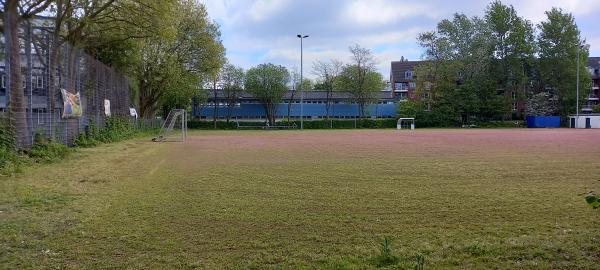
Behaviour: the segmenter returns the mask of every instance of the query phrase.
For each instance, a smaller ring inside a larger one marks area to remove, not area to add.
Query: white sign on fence
[[[111,116],[110,101],[110,100],[105,99],[104,102],[104,107],[105,115],[107,116]]]

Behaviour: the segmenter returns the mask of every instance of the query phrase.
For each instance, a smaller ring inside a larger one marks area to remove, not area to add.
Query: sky
[[[440,20],[451,17],[454,13],[463,13],[470,16],[482,16],[486,7],[490,2],[485,0],[421,0],[417,1],[393,0],[200,0],[206,6],[209,16],[219,24],[227,56],[231,63],[247,69],[262,63],[272,63],[285,66],[289,69],[300,69],[300,39],[296,37],[297,33],[310,36],[303,40],[303,76],[313,79],[317,78],[312,72],[312,63],[317,60],[325,61],[336,59],[348,62],[350,58],[348,47],[355,44],[368,48],[372,51],[376,59],[378,68],[384,78],[389,78],[390,63],[404,57],[410,60],[420,60],[423,52],[415,40],[419,33],[434,30]],[[529,20],[535,25],[546,19],[544,12],[554,7],[558,7],[573,14],[582,35],[590,45],[590,56],[600,56],[600,0],[504,0],[503,3],[513,5],[519,15]]]

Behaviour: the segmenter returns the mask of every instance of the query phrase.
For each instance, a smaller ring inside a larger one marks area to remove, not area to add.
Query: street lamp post
[[[301,67],[300,86],[300,91],[301,95],[300,99],[300,111],[301,109],[300,116],[301,117],[300,124],[300,129],[303,130],[303,117],[304,119],[303,110],[303,99],[304,95],[303,88],[303,39],[310,37],[308,35],[304,35],[298,34],[297,37],[300,38],[301,42],[301,64],[300,69]]]

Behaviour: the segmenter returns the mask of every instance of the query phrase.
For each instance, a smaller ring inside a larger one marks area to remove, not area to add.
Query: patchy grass
[[[418,130],[414,132],[398,132],[393,130],[329,131],[193,131],[187,143],[155,143],[140,139],[78,150],[61,162],[30,167],[17,176],[0,178],[0,268],[163,268],[268,268],[362,269],[366,268],[415,269],[417,261],[424,259],[424,269],[597,269],[600,262],[600,237],[598,211],[591,209],[580,194],[600,187],[598,130],[554,130]],[[387,235],[395,240],[381,246]]]

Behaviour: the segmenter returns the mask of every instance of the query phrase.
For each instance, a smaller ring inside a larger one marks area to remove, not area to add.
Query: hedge
[[[355,120],[342,120],[336,119],[328,120],[322,119],[324,120],[306,120],[303,124],[304,129],[351,129],[355,128]],[[397,119],[356,119],[356,128],[365,129],[391,128],[395,128],[397,123]],[[195,120],[188,121],[188,128],[193,129],[213,129],[214,125],[213,121]],[[217,129],[237,129],[237,124],[234,120],[228,123],[225,121],[217,121]],[[261,127],[265,126],[265,121],[244,121],[239,124],[247,127],[248,126],[254,126]],[[285,121],[278,121],[275,125],[282,126],[287,126],[289,122]],[[294,120],[289,123],[291,125],[295,125],[300,128],[300,120]]]

